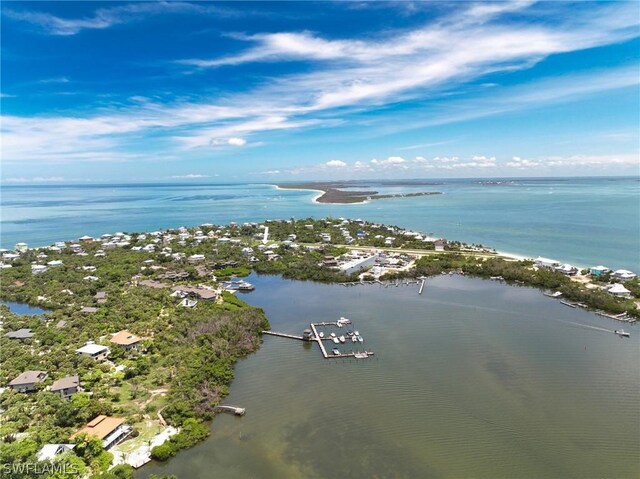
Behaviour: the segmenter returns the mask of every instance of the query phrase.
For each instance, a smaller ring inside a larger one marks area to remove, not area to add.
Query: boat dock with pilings
[[[302,336],[274,331],[262,331],[263,334],[291,339],[294,339],[309,342],[315,341],[319,346],[324,359],[352,358],[361,359],[365,359],[375,355],[373,351],[352,351],[345,353],[328,353],[323,342],[332,340],[333,338],[329,336],[321,336],[317,329],[320,326],[338,326],[352,323],[342,317],[339,321],[329,322],[310,323],[310,329],[305,329]]]

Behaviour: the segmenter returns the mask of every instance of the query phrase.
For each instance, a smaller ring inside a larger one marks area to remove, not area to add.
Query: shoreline
[[[312,203],[321,204],[366,204],[374,200],[396,198],[405,198],[423,196],[439,195],[444,193],[438,191],[426,192],[396,193],[380,194],[378,191],[372,190],[348,191],[343,188],[349,188],[345,184],[338,182],[312,182],[308,183],[292,184],[291,187],[281,184],[270,184],[277,189],[282,190],[313,191],[319,193],[312,199]]]

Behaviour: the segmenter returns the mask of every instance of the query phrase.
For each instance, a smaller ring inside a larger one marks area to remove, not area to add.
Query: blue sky
[[[3,183],[111,181],[256,181],[324,179],[604,175],[638,175],[640,148],[640,2],[539,2],[522,0],[507,2],[227,2],[2,2],[1,32],[2,178]]]

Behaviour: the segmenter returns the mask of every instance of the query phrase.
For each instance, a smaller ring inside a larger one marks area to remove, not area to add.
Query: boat
[[[359,331],[355,330],[357,331],[354,331],[354,335],[357,336],[361,335],[360,334]]]
[[[354,334],[354,336],[351,336],[351,339],[353,343],[354,343],[358,342],[357,338]]]
[[[342,335],[338,338],[341,343],[345,343],[346,339],[344,335]]]
[[[340,343],[338,339],[339,338],[333,337],[332,340],[335,344],[339,344]]]
[[[335,355],[339,355],[340,353],[338,349],[337,348],[333,348],[332,351],[333,354]]]
[[[363,342],[364,340],[362,336],[358,335],[357,338],[357,339],[359,342]]]
[[[242,281],[238,283],[238,289],[241,291],[252,291],[256,288],[255,287],[254,285],[250,283],[245,281]]]
[[[625,329],[621,329],[619,330],[615,330],[614,333],[621,337],[630,337],[630,333],[629,333],[623,330]]]
[[[324,338],[325,334],[324,336],[324,332],[319,332],[319,334],[318,334],[320,338]]]
[[[348,329],[347,331],[347,335],[352,336],[354,333],[352,330]]]
[[[333,332],[331,332],[330,335],[333,339],[334,338],[336,337],[336,334]]]

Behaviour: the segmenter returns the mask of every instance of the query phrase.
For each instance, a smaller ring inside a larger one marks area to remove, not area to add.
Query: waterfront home
[[[72,439],[83,433],[101,439],[105,450],[109,449],[123,440],[132,432],[133,428],[125,423],[125,418],[111,417],[103,415],[99,415],[91,421],[84,427],[71,436]]]
[[[614,271],[611,275],[612,279],[625,281],[633,279],[636,277],[636,274],[630,271],[622,269],[621,269]]]
[[[612,271],[609,268],[605,266],[599,265],[600,266],[595,266],[590,268],[590,275],[593,276],[598,277],[610,272]]]
[[[346,274],[349,275],[367,268],[374,266],[377,259],[377,255],[374,255],[362,258],[358,258],[348,261],[338,267]]]
[[[534,266],[538,268],[550,269],[554,269],[560,266],[561,264],[557,261],[552,259],[541,257],[537,257],[539,258],[534,259]]]
[[[435,251],[441,251],[439,252],[445,251],[447,245],[447,241],[443,239],[439,239],[435,241],[434,244]]]
[[[142,338],[132,334],[126,330],[122,330],[117,333],[111,338],[110,342],[118,345],[122,347],[128,351],[133,349],[137,349],[139,345]]]
[[[578,268],[575,267],[569,264],[563,264],[554,268],[556,272],[557,271],[570,276],[574,275],[578,273]]]
[[[35,333],[29,328],[23,328],[18,330],[10,332],[5,334],[5,337],[12,339],[17,339],[21,340],[25,339],[29,339],[35,336]]]
[[[27,251],[28,251],[28,247],[27,243],[22,242],[15,244],[14,250],[19,253],[23,253]]]
[[[96,344],[92,341],[89,341],[82,347],[75,350],[76,354],[85,357],[93,359],[97,361],[101,361],[107,358],[110,353],[110,351],[107,347],[102,345]]]
[[[40,383],[46,380],[48,375],[46,371],[40,371],[30,370],[24,372],[11,381],[9,385],[14,391],[23,393],[28,392],[34,391],[37,383]]]
[[[77,393],[81,391],[80,384],[79,375],[69,376],[59,379],[54,382],[50,388],[51,392],[58,394],[64,400],[69,399],[72,395]]]
[[[54,460],[58,455],[71,451],[75,448],[75,444],[46,444],[37,452],[37,460],[41,462],[50,461]]]
[[[179,285],[172,288],[174,292],[177,292],[181,294],[185,294],[188,296],[194,296],[200,299],[207,301],[211,301],[216,299],[218,295],[215,291],[203,288],[199,288],[187,286],[183,286]]]
[[[45,272],[48,270],[48,266],[44,265],[36,264],[32,264],[31,267],[32,274],[40,274]]]
[[[85,235],[81,237],[80,236],[79,241],[85,243],[90,243],[94,241],[93,237],[86,235]]]
[[[610,285],[605,288],[609,293],[617,297],[627,298],[631,297],[630,292],[630,291],[621,284],[620,283],[616,283],[611,285]]]

